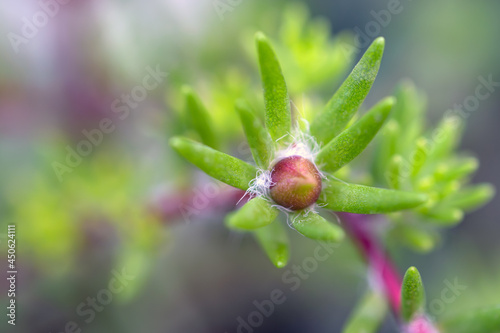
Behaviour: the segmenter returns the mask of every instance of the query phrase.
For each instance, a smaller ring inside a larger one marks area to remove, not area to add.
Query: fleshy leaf
[[[236,158],[213,149],[207,146],[189,139],[181,137],[175,137],[170,140],[170,144],[178,153],[209,175],[227,184],[243,190],[247,190],[250,182],[256,177],[257,171],[255,167],[247,163]]]
[[[330,100],[321,114],[315,119],[311,125],[311,132],[321,144],[326,144],[343,130],[349,121],[356,112],[369,92],[378,72],[384,48],[385,42],[384,38],[378,37],[371,45],[348,77]]]
[[[403,159],[401,155],[394,155],[391,159],[388,167],[388,171],[386,177],[389,184],[391,188],[396,189],[402,189],[402,184],[405,179],[403,172]]]
[[[404,320],[408,322],[417,315],[423,313],[425,306],[425,293],[420,274],[415,267],[410,267],[406,272],[403,281],[401,293],[401,314]]]
[[[387,303],[383,294],[371,291],[370,290],[358,304],[343,329],[342,333],[376,333],[387,312]]]
[[[383,127],[377,139],[378,140],[372,167],[372,172],[377,182],[381,184],[388,183],[387,179],[388,175],[388,164],[392,157],[396,152],[397,141],[400,136],[401,129],[398,123],[393,119],[389,119]]]
[[[303,235],[312,239],[326,241],[338,241],[342,240],[345,234],[341,227],[331,223],[318,214],[313,212],[308,212],[307,214],[303,211],[292,216],[293,221],[293,225],[296,230]]]
[[[441,327],[441,332],[446,333],[495,333],[500,332],[500,305],[498,305],[493,307],[476,310],[461,314],[452,318],[448,318],[442,321],[439,326]]]
[[[276,267],[280,268],[284,267],[288,263],[289,257],[289,242],[287,233],[285,227],[278,220],[276,222],[264,227],[258,229],[254,231],[255,236],[262,247],[271,261]]]
[[[263,87],[266,113],[266,126],[270,134],[272,139],[276,141],[289,133],[291,128],[291,113],[290,102],[285,81],[279,62],[273,49],[265,35],[260,32],[256,34],[256,40],[260,69]]]
[[[328,143],[319,153],[316,160],[317,164],[321,166],[323,171],[330,172],[334,172],[351,161],[363,151],[379,130],[390,112],[395,102],[395,98],[388,97],[377,104],[358,121],[354,124],[346,129]]]
[[[414,147],[415,141],[422,131],[424,126],[425,97],[419,93],[411,81],[404,81],[397,86],[396,95],[397,102],[392,111],[392,116],[404,130],[398,138],[396,153],[401,155],[405,158],[409,158],[408,153],[410,153]]]
[[[444,117],[441,122],[437,128],[433,131],[434,135],[433,136],[432,141],[434,145],[429,155],[429,161],[437,161],[447,156],[455,149],[459,142],[461,137],[462,120],[456,116]]]
[[[471,174],[477,170],[479,163],[477,159],[473,157],[468,158],[459,160],[454,163],[442,164],[437,167],[435,176],[437,181],[450,181],[463,178]]]
[[[452,195],[448,198],[446,202],[451,206],[457,207],[466,211],[470,211],[475,209],[485,204],[492,199],[495,193],[495,189],[492,185],[488,184],[479,184],[462,190],[459,192]]]
[[[417,176],[421,169],[423,165],[425,165],[427,159],[428,153],[427,147],[431,144],[429,142],[426,138],[422,137],[419,137],[416,142],[416,146],[412,156],[413,163],[411,163],[411,176],[413,177]]]
[[[237,211],[227,216],[226,223],[228,227],[236,229],[251,230],[266,226],[275,220],[279,214],[279,210],[275,208],[267,201],[260,197],[252,199]]]
[[[457,208],[455,208],[445,204],[438,204],[437,206],[432,208],[428,210],[425,214],[426,215],[434,219],[433,224],[444,226],[448,226],[455,225],[463,219],[463,211]]]
[[[434,249],[436,245],[440,239],[439,233],[434,230],[430,229],[424,229],[419,226],[408,225],[406,224],[398,223],[391,231],[392,238],[405,245],[417,252],[426,253]]]
[[[240,117],[248,143],[255,161],[258,166],[267,169],[273,157],[274,151],[274,144],[267,130],[265,129],[260,120],[251,109],[249,105],[239,100],[236,105],[236,109]]]
[[[217,150],[218,144],[218,140],[216,136],[212,119],[207,109],[206,109],[198,95],[194,92],[192,88],[188,86],[183,86],[182,91],[185,97],[186,105],[186,112],[187,118],[193,128],[198,134],[202,142],[206,145]]]
[[[319,201],[327,208],[335,211],[362,214],[376,214],[387,213],[416,207],[426,202],[427,198],[426,194],[385,189],[347,183],[331,180],[327,182]]]

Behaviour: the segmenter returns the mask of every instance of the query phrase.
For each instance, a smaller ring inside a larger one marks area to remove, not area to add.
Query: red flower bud
[[[314,164],[306,158],[299,156],[290,156],[279,161],[274,167],[271,173],[271,179],[273,184],[270,188],[270,194],[272,199],[278,204],[286,208],[293,210],[301,210],[315,203],[319,197],[322,187],[321,177],[319,172]]]

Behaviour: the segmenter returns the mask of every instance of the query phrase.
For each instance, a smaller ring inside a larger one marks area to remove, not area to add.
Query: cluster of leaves
[[[436,228],[454,226],[463,219],[463,213],[478,208],[490,200],[494,194],[494,188],[488,184],[468,185],[471,176],[480,164],[476,158],[456,152],[464,125],[457,112],[449,109],[436,129],[428,130],[425,124],[425,99],[410,82],[404,82],[398,88],[395,94],[397,101],[386,125],[377,139],[376,153],[373,160],[372,174],[376,185],[402,190],[424,193],[430,198],[425,204],[414,210],[389,216],[394,223],[390,235],[391,239],[396,239],[418,251],[430,251],[439,239]]]
[[[358,120],[352,123],[351,120],[365,99],[376,77],[382,57],[384,46],[383,38],[377,38],[368,49],[354,69],[320,113],[315,117],[306,133],[298,133],[297,120],[292,116],[287,86],[277,57],[269,41],[262,33],[258,33],[256,39],[265,103],[265,127],[255,112],[243,102],[237,104],[236,110],[240,116],[256,166],[250,164],[214,149],[215,132],[210,130],[209,113],[190,89],[186,96],[193,121],[198,123],[192,128],[199,133],[202,143],[181,137],[172,138],[170,144],[177,152],[209,175],[227,184],[246,191],[257,179],[259,170],[268,171],[272,170],[276,152],[285,149],[290,144],[294,145],[293,138],[303,135],[310,136],[322,146],[313,161],[325,175],[330,175],[345,166],[364,150],[383,124],[395,102],[394,98],[388,97],[377,104]],[[420,193],[379,188],[347,183],[328,176],[317,204],[329,210],[362,214],[375,214],[388,213],[416,207],[426,202],[428,196]],[[284,226],[275,221],[279,213],[279,207],[263,194],[252,199],[241,209],[227,217],[227,225],[238,230],[252,230],[274,265],[282,267],[288,262],[288,242]],[[336,225],[329,222],[311,209],[290,213],[289,217],[295,229],[307,237],[320,240],[337,241],[343,237],[343,231]]]
[[[169,121],[169,132],[185,135],[199,141],[202,140],[193,128],[190,103],[186,94],[185,82],[191,80],[196,91],[203,99],[203,106],[210,111],[211,125],[217,135],[220,149],[230,149],[232,141],[241,141],[243,134],[241,126],[233,126],[239,121],[237,112],[227,112],[234,109],[235,100],[243,98],[256,111],[259,116],[263,116],[263,103],[260,92],[259,80],[255,66],[255,52],[251,37],[244,38],[245,33],[237,32],[233,33],[225,31],[223,44],[219,38],[214,39],[210,36],[220,36],[220,32],[214,31],[206,35],[207,43],[202,46],[189,45],[189,56],[197,57],[189,62],[191,66],[178,66],[168,78],[172,86],[167,91],[167,104],[172,111]],[[317,107],[323,107],[324,99],[329,97],[332,86],[336,86],[352,65],[355,54],[350,46],[351,34],[346,32],[332,36],[328,20],[319,17],[311,18],[307,8],[303,3],[284,3],[273,11],[273,3],[263,14],[261,6],[253,11],[251,7],[240,20],[250,20],[252,26],[258,29],[265,29],[272,38],[283,68],[286,72],[293,73],[287,80],[288,91],[293,100],[303,106],[303,115],[307,120]],[[202,63],[201,67],[192,68],[192,65]],[[255,28],[248,33],[254,34]]]

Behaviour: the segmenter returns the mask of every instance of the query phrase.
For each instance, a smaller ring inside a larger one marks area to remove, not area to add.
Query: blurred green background
[[[294,102],[307,114],[330,96],[368,45],[339,52],[339,45],[353,45],[359,30],[370,40],[379,35],[386,37],[386,49],[379,76],[364,106],[390,94],[401,79],[410,78],[428,95],[429,123],[434,125],[445,112],[474,94],[480,76],[500,82],[500,2],[456,0],[424,1],[400,0],[397,14],[381,18],[379,14],[395,1],[305,1],[302,5],[284,1],[245,0],[237,1],[188,0],[138,1],[132,0],[76,1],[45,7],[53,15],[37,15],[44,7],[36,1],[0,5],[0,82],[0,270],[7,272],[7,224],[17,225],[17,326],[13,328],[2,313],[1,332],[63,332],[72,321],[84,332],[237,332],[238,317],[247,318],[255,309],[254,301],[268,299],[272,289],[284,289],[286,301],[254,332],[338,332],[366,285],[365,265],[347,240],[293,292],[282,279],[284,272],[313,254],[316,244],[294,233],[291,265],[283,270],[274,269],[250,237],[226,230],[221,219],[230,208],[219,195],[209,203],[199,202],[199,213],[186,220],[177,209],[213,183],[174,154],[167,145],[168,137],[185,131],[180,90],[187,83],[200,93],[226,143],[223,149],[250,160],[233,108],[235,98],[246,97],[258,108],[262,103],[252,35],[260,29],[274,40]],[[402,273],[411,264],[420,268],[430,301],[440,298],[446,282],[457,279],[468,288],[434,315],[439,316],[478,306],[497,304],[500,300],[500,252],[498,211],[499,198],[465,218],[462,224],[445,232],[436,250],[426,255],[399,249],[392,253]],[[462,148],[475,154],[482,163],[473,181],[492,183],[499,189],[500,93],[494,91],[468,118]],[[93,137],[98,143],[88,147],[89,154],[57,174],[54,163],[67,164],[67,151],[78,148],[88,133],[102,126],[103,119],[109,119],[114,129]],[[109,283],[124,269],[129,276],[120,291],[108,293]],[[157,69],[169,76],[159,76],[154,88],[141,90],[147,77]],[[6,311],[8,283],[0,279],[0,307]],[[382,332],[397,332],[397,324],[388,317]],[[92,309],[88,297],[107,300],[82,316],[82,311]],[[126,106],[123,95],[141,96]]]

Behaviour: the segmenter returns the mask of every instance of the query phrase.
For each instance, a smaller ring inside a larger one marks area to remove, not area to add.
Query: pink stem
[[[375,288],[380,288],[385,293],[395,315],[399,317],[401,298],[400,294],[402,282],[402,279],[387,253],[373,234],[373,223],[370,223],[371,215],[364,215],[348,213],[338,213],[344,223],[344,227],[350,235],[367,261],[370,273],[369,277]]]

